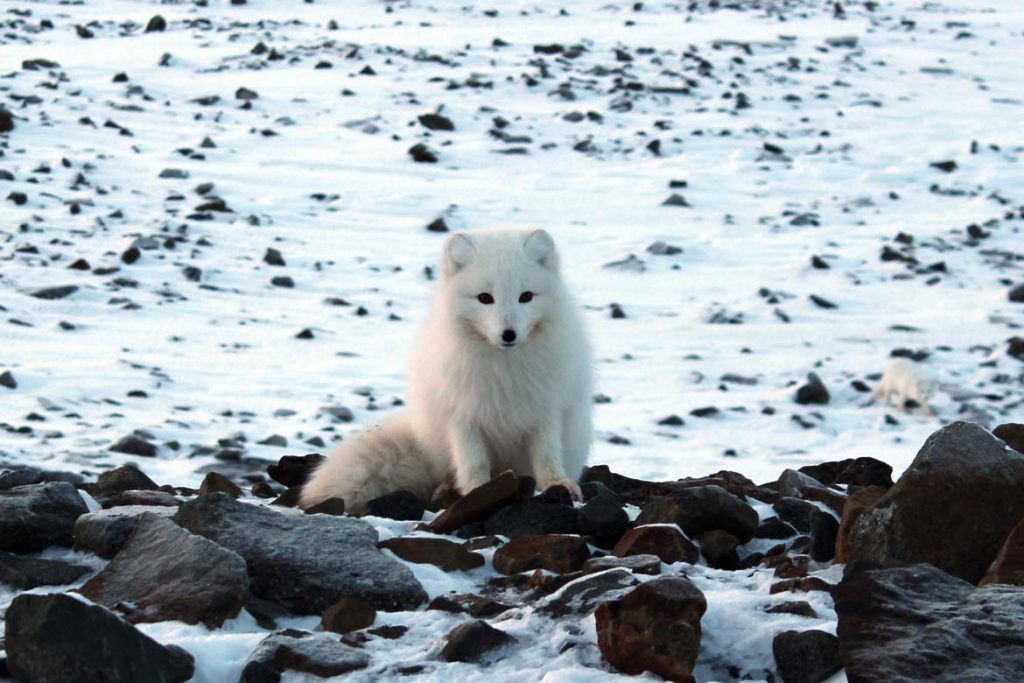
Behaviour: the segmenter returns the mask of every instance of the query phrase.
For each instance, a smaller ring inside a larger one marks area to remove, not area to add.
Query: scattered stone
[[[376,516],[401,521],[418,521],[422,519],[425,511],[425,506],[422,500],[411,491],[399,490],[374,499],[368,502],[365,507],[364,515]]]
[[[786,631],[775,635],[772,646],[774,658],[783,683],[821,683],[843,667],[839,657],[839,645],[836,636],[820,630],[799,631]]]
[[[282,267],[286,265],[286,263],[280,251],[273,248],[267,248],[262,260],[269,265]]]
[[[739,543],[739,539],[727,532],[720,530],[713,530],[703,533],[699,538],[700,548],[710,567],[718,569],[733,570],[737,568],[740,560],[737,550]]]
[[[765,613],[774,614],[786,614],[799,616],[809,618],[817,618],[818,614],[808,602],[804,601],[788,601],[769,606],[764,609]]]
[[[831,560],[834,556],[839,523],[832,515],[820,509],[812,503],[791,497],[785,497],[774,503],[773,508],[780,518],[801,532],[809,535],[811,539],[810,555],[815,561],[823,562]]]
[[[493,627],[481,620],[476,620],[471,622],[457,626],[446,635],[446,641],[441,653],[442,658],[450,662],[485,662],[492,658],[497,650],[508,646],[516,642],[515,638]]]
[[[235,97],[236,99],[244,101],[249,101],[257,99],[259,96],[257,92],[251,89],[245,87],[241,87],[236,90]]]
[[[354,598],[343,598],[323,611],[321,625],[324,630],[342,634],[366,628],[373,625],[376,619],[376,609],[371,605],[361,600]]]
[[[786,469],[780,477],[777,484],[780,494],[784,496],[799,498],[810,501],[822,502],[838,514],[842,514],[848,497],[844,494],[826,487],[809,475],[792,469]]]
[[[206,495],[218,492],[224,493],[233,498],[239,498],[242,494],[242,489],[226,477],[216,472],[211,471],[207,473],[198,491],[199,495]]]
[[[159,486],[135,466],[130,464],[118,467],[100,474],[92,491],[93,496],[102,496],[132,490],[136,491],[143,490],[157,490]]]
[[[301,456],[286,455],[280,458],[277,464],[267,466],[267,473],[275,481],[289,488],[304,484],[312,473],[326,458],[322,455],[314,453]]]
[[[580,534],[592,537],[594,545],[606,548],[614,546],[627,530],[629,523],[629,518],[622,506],[621,498],[611,492],[600,494],[590,499],[578,512],[578,524]]]
[[[579,523],[577,511],[572,507],[568,493],[564,487],[558,487],[559,491],[565,494],[565,502],[545,500],[544,496],[538,496],[522,504],[507,505],[489,516],[484,523],[483,531],[488,534],[517,538],[547,534],[575,534],[579,532]]]
[[[240,556],[202,537],[188,533],[168,518],[144,513],[121,550],[103,570],[83,585],[81,593],[96,603],[124,612],[127,619],[133,623],[175,620],[191,624],[201,623],[211,629],[220,627],[225,620],[237,616],[241,609],[247,588],[246,565]]]
[[[655,555],[640,554],[623,557],[618,557],[613,555],[588,559],[583,566],[583,574],[591,574],[615,568],[627,569],[636,574],[657,575],[661,574],[661,559]]]
[[[155,457],[157,454],[157,446],[135,434],[131,434],[122,438],[109,448],[111,451],[143,457]]]
[[[13,375],[10,371],[4,371],[0,376],[0,385],[8,389],[12,390],[17,388],[18,384]]]
[[[812,372],[807,374],[807,383],[801,386],[797,391],[795,397],[796,403],[803,405],[821,405],[828,404],[830,400],[830,394],[819,376],[816,373]]]
[[[1000,425],[993,430],[993,435],[1005,442],[1009,446],[1019,453],[1024,453],[1024,424],[1010,423]]]
[[[499,548],[495,553],[493,559],[494,569],[500,573],[508,575],[536,569],[543,569],[561,574],[565,574],[580,570],[590,555],[586,542],[577,536],[559,535],[541,535],[515,538]]]
[[[626,674],[637,675],[650,671],[668,680],[693,682],[692,672],[700,646],[701,636],[700,619],[708,607],[703,594],[685,577],[656,578],[641,585],[620,599],[602,603],[596,613],[597,640],[601,653],[612,666]]]
[[[691,206],[684,196],[678,193],[672,193],[667,199],[662,202],[662,206],[685,207],[690,208]]]
[[[75,285],[67,285],[63,286],[59,286],[43,288],[32,291],[30,295],[36,298],[47,300],[56,300],[65,298],[78,291],[79,287]]]
[[[722,530],[731,533],[744,543],[750,540],[758,529],[759,519],[757,512],[737,496],[717,485],[708,485],[677,490],[669,496],[651,498],[643,507],[640,515],[635,522],[639,525],[656,523],[677,524],[689,536],[698,536],[710,530]]]
[[[415,162],[424,163],[438,163],[438,157],[435,151],[431,149],[423,143],[418,143],[409,148],[408,152]]]
[[[145,33],[154,32],[162,32],[166,30],[167,26],[166,20],[160,15],[154,15],[148,22],[144,30]]]
[[[428,113],[418,117],[419,122],[426,128],[430,130],[453,131],[455,127],[452,121],[448,118],[439,114],[433,113]]]
[[[447,572],[468,570],[483,566],[485,561],[482,555],[467,550],[463,545],[444,539],[406,536],[389,539],[379,543],[378,547],[389,550],[402,559],[414,563],[434,565]]]
[[[612,553],[619,557],[627,557],[635,555],[655,555],[666,563],[684,562],[694,564],[699,560],[699,552],[697,548],[675,524],[654,524],[635,527],[628,531],[613,548]]]
[[[428,526],[431,531],[443,534],[453,532],[461,527],[484,519],[501,508],[524,499],[523,489],[530,488],[528,495],[532,495],[533,489],[532,478],[519,479],[511,470],[507,470],[463,496],[437,516]]]
[[[544,599],[537,608],[539,613],[558,619],[569,615],[584,616],[594,612],[601,602],[620,597],[641,582],[627,568],[615,567],[580,577],[566,584]]]
[[[1020,284],[1012,288],[1008,293],[1008,301],[1016,303],[1024,303],[1024,284]]]
[[[193,657],[177,646],[163,646],[105,608],[68,594],[25,594],[15,597],[6,613],[5,641],[8,671],[16,680],[55,683],[79,683],[97,681],[108,683],[179,683],[189,680],[194,672]]]
[[[647,247],[647,252],[653,255],[663,255],[668,256],[677,255],[683,252],[683,249],[677,246],[661,241],[656,241]]]
[[[427,599],[422,587],[407,567],[385,556],[377,548],[378,534],[369,524],[354,518],[323,515],[302,515],[276,512],[272,509],[245,504],[220,493],[193,499],[180,506],[175,521],[190,532],[204,536],[242,556],[246,561],[252,592],[259,597],[276,602],[297,614],[318,614],[344,596],[359,598],[379,609],[390,610],[412,609]]]
[[[177,507],[181,502],[175,495],[163,490],[154,491],[142,490],[131,490],[108,495],[97,498],[103,508],[109,508],[121,506],[154,506]]]
[[[145,513],[170,518],[176,513],[176,508],[157,506],[120,506],[84,514],[78,517],[74,525],[74,550],[91,552],[105,559],[113,558],[121,549],[134,529],[137,522]]]
[[[0,583],[19,591],[45,586],[70,584],[91,571],[89,567],[77,565],[58,560],[25,557],[5,552],[0,552]]]
[[[809,475],[825,486],[833,486],[838,484],[860,486],[880,486],[888,489],[893,485],[891,465],[870,457],[860,457],[860,458],[829,462],[816,465],[799,467],[799,472]]]
[[[71,546],[73,541],[73,530],[76,518],[88,511],[86,504],[73,486],[65,482],[51,482],[12,487],[0,492],[0,550],[21,554],[40,551],[52,545]]]
[[[301,631],[289,629],[275,633],[262,640],[247,660],[240,676],[239,683],[277,683],[285,671],[304,673],[323,678],[337,676],[365,668],[370,662],[369,655],[329,637],[317,636]]]
[[[24,467],[0,472],[0,491],[6,490],[14,487],[40,483],[42,479],[41,473],[33,468]]]

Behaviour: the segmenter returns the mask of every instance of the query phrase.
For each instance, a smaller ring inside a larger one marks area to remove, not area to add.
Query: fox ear
[[[444,272],[446,276],[450,276],[456,273],[470,262],[475,252],[475,247],[471,238],[464,233],[455,233],[446,241],[444,252]]]
[[[529,233],[524,242],[524,249],[528,256],[536,261],[541,265],[553,269],[557,268],[557,256],[553,239],[544,229],[538,229]]]

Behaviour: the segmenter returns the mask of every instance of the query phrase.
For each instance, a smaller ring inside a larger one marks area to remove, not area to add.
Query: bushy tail
[[[425,501],[429,500],[439,483],[431,472],[426,457],[417,445],[407,416],[400,413],[341,444],[340,448],[318,467],[303,488],[300,499],[300,507],[307,508],[330,498],[341,498],[345,501],[346,511],[356,515],[362,513],[367,502],[385,494],[399,490],[411,491]]]

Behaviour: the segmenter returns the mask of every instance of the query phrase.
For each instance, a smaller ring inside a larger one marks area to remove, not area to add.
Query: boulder
[[[727,531],[745,543],[751,539],[758,528],[759,518],[756,511],[737,496],[717,485],[709,485],[678,490],[669,497],[655,497],[644,505],[641,514],[635,522],[639,525],[658,523],[677,524],[687,535],[694,537],[711,530]]]
[[[612,553],[620,558],[635,555],[655,555],[665,563],[686,562],[694,565],[699,559],[699,550],[682,532],[676,525],[666,524],[655,524],[636,527],[628,531],[613,548]]]
[[[477,620],[457,626],[447,634],[441,655],[447,662],[484,662],[495,658],[497,651],[515,642],[515,638],[481,620]]]
[[[807,382],[798,388],[794,398],[795,402],[802,405],[819,405],[828,404],[830,400],[830,395],[821,378],[816,373],[812,372],[807,374]]]
[[[193,657],[178,647],[161,645],[105,608],[68,594],[26,594],[15,597],[6,613],[5,634],[8,670],[15,680],[51,683],[177,683],[189,680],[194,672]]]
[[[65,482],[51,482],[12,487],[0,492],[0,550],[22,554],[40,551],[52,545],[71,546],[73,541],[73,530],[76,518],[89,511],[84,501],[73,486]]]
[[[787,631],[777,634],[773,640],[772,649],[777,668],[783,683],[821,683],[842,668],[839,656],[839,645],[836,636],[821,630]]]
[[[1006,423],[996,427],[993,431],[993,435],[1005,442],[1009,446],[1018,452],[1024,453],[1024,424],[1018,423]]]
[[[537,611],[552,618],[562,618],[570,614],[582,616],[592,613],[602,601],[620,597],[639,584],[639,580],[626,568],[612,568],[583,576],[568,583],[542,601]]]
[[[455,542],[439,538],[413,537],[397,537],[379,542],[378,547],[389,550],[405,561],[436,566],[447,572],[468,570],[483,566],[485,560],[482,555],[466,550],[464,546]]]
[[[321,618],[321,626],[323,630],[338,633],[347,633],[372,626],[376,618],[376,610],[366,602],[353,598],[343,598],[326,609]]]
[[[783,497],[772,506],[779,518],[792,526],[802,533],[809,535],[811,539],[809,553],[814,560],[824,562],[831,560],[834,556],[839,523],[834,516],[820,509],[812,503],[797,498]]]
[[[286,630],[269,635],[263,639],[246,661],[238,683],[277,683],[285,671],[304,673],[323,678],[337,676],[365,668],[370,662],[370,656],[333,638],[295,630]]]
[[[581,485],[585,487],[590,484],[598,483],[622,498],[625,502],[641,506],[654,497],[670,496],[682,490],[715,485],[739,497],[750,497],[767,502],[773,502],[778,496],[777,492],[763,486],[759,486],[741,474],[724,470],[702,478],[687,478],[672,482],[652,482],[634,479],[611,472],[607,466],[601,465],[585,468],[581,478]]]
[[[870,507],[885,495],[887,489],[879,486],[867,486],[856,491],[849,497],[843,510],[836,537],[835,561],[839,563],[845,563],[849,560],[850,548],[850,534],[863,512]]]
[[[0,551],[0,583],[17,590],[27,590],[41,586],[60,585],[70,584],[91,571],[89,567],[69,563],[64,561],[27,557]]]
[[[705,557],[709,566],[716,569],[731,570],[737,569],[739,564],[739,556],[737,550],[739,543],[737,538],[727,532],[719,530],[707,531],[699,537],[699,541],[701,552]]]
[[[886,463],[870,457],[861,457],[854,459],[848,459],[801,467],[798,471],[812,477],[825,486],[832,486],[838,484],[860,486],[881,486],[887,488],[892,486],[892,467]]]
[[[422,587],[406,566],[384,555],[376,546],[378,537],[372,526],[358,519],[325,515],[305,515],[246,504],[219,493],[211,496],[200,496],[179,507],[175,521],[190,532],[201,535],[239,554],[246,562],[251,590],[257,596],[277,603],[297,614],[319,614],[343,597],[359,598],[382,610],[409,610],[426,601],[427,597]]]
[[[167,517],[173,517],[176,512],[176,508],[161,506],[121,506],[84,514],[77,518],[74,525],[74,550],[91,552],[105,559],[113,558],[120,550],[134,529],[138,520],[145,514]]]
[[[591,498],[577,513],[579,533],[591,537],[595,545],[604,548],[610,548],[617,542],[628,529],[629,517],[623,508],[621,497],[609,492],[597,495]]]
[[[1004,584],[1024,586],[1024,521],[1022,521],[1007,538],[996,558],[990,566],[979,585]]]
[[[661,559],[655,555],[638,554],[625,557],[607,556],[588,559],[583,566],[583,572],[587,574],[599,572],[614,568],[622,568],[627,569],[636,574],[657,575],[661,573]]]
[[[556,502],[546,502],[539,496],[525,503],[507,505],[489,516],[482,525],[484,533],[515,538],[548,534],[574,534],[579,532],[578,515],[571,502],[567,505]],[[562,491],[566,490],[562,487],[558,487]]]
[[[100,475],[90,491],[97,498],[110,494],[133,490],[156,490],[160,487],[136,467],[132,465],[124,465],[114,469],[104,472]]]
[[[466,525],[483,520],[500,509],[513,503],[521,502],[532,496],[535,485],[531,477],[519,478],[511,470],[507,470],[489,481],[459,498],[432,521],[429,525],[430,530],[439,533],[450,533]]]
[[[850,683],[865,683],[877,681],[955,683],[966,681],[1024,681],[1024,592],[1015,587],[995,585],[978,588],[931,565],[919,564],[903,567],[884,568],[868,563],[852,563],[846,567],[843,580],[833,592],[837,614],[840,657]]]
[[[245,561],[238,555],[203,537],[191,534],[166,517],[143,514],[121,550],[103,570],[84,584],[80,592],[94,602],[125,613],[126,618],[133,623],[175,620],[191,624],[201,623],[211,629],[220,627],[225,620],[237,616],[242,607],[248,584]]]
[[[971,583],[978,583],[995,559],[1005,539],[1024,516],[1024,455],[1011,449],[979,425],[957,421],[942,428],[929,437],[906,472],[886,494],[862,513],[849,535],[849,559],[891,563],[929,563]]]
[[[586,542],[578,536],[558,535],[540,535],[516,538],[497,549],[493,557],[494,570],[507,575],[537,569],[543,569],[557,573],[564,574],[580,570],[590,555]]]
[[[799,498],[804,500],[820,502],[826,505],[837,514],[841,514],[847,498],[845,494],[825,486],[809,475],[792,469],[786,469],[778,481],[777,485],[782,496]]]
[[[701,632],[700,619],[708,607],[704,596],[690,580],[684,577],[656,578],[641,585],[620,599],[604,602],[596,610],[596,625],[598,646],[605,659],[618,670],[630,675],[638,675],[648,670],[670,681],[693,681],[692,671],[700,648]]]

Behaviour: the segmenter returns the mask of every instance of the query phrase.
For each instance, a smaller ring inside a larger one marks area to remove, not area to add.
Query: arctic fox
[[[932,411],[928,405],[928,400],[935,394],[937,383],[927,370],[906,358],[898,357],[892,359],[885,365],[882,378],[872,394],[872,401],[884,400],[887,405],[891,402],[891,397],[893,393],[897,394],[898,401],[897,406],[906,409],[905,401],[911,399],[921,406],[925,414],[931,415]]]
[[[552,238],[544,230],[456,233],[447,240],[443,253],[442,279],[435,300],[416,341],[410,369],[406,411],[346,442],[316,470],[301,492],[300,505],[306,508],[333,497],[343,498],[347,510],[358,515],[370,500],[396,490],[408,490],[428,501],[436,491],[454,486],[463,495],[505,469],[534,477],[541,490],[561,484],[578,500],[581,494],[577,482],[588,455],[592,437],[591,356],[582,320],[560,276],[558,255]]]

